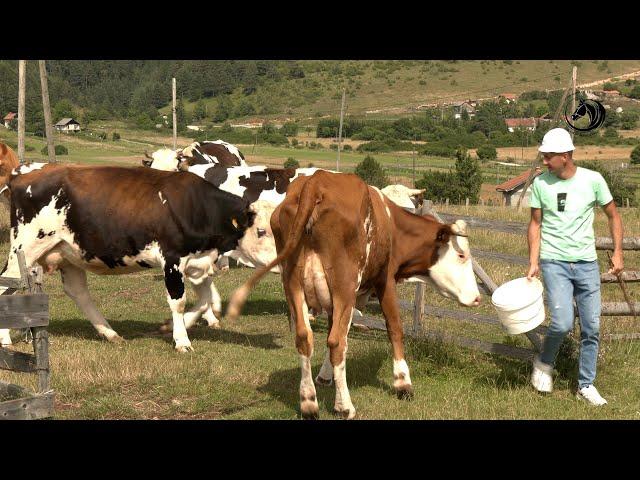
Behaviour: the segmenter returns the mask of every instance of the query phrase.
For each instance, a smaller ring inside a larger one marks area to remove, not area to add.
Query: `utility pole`
[[[176,80],[174,77],[172,80],[172,104],[173,126],[173,151],[177,150],[177,126],[176,103]]]
[[[346,92],[346,88],[343,88],[342,101],[340,117],[339,130],[338,144],[337,157],[337,164],[336,169],[339,173],[340,169],[339,167],[340,161],[341,142],[342,136],[343,119],[344,111],[345,98]]]
[[[573,90],[572,103],[572,113],[575,112],[576,108],[576,93],[577,71],[577,66],[574,66],[572,72],[572,86]],[[572,128],[571,130],[571,137],[573,140],[574,136],[574,132]]]
[[[43,109],[47,142],[48,158],[50,163],[56,163],[55,151],[53,133],[48,86],[48,81],[45,63],[45,60],[39,60],[39,64],[41,87],[42,93]]]
[[[26,80],[26,60],[19,60],[19,81],[18,104],[18,156],[20,164],[24,164],[25,144],[25,102]]]

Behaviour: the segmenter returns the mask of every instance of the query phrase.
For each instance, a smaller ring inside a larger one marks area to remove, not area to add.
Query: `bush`
[[[478,158],[484,161],[491,160],[495,160],[497,157],[497,150],[493,145],[489,144],[481,145],[477,150],[477,154]]]
[[[637,145],[632,151],[630,157],[630,163],[633,164],[640,164],[640,145]]]
[[[441,144],[433,143],[425,146],[419,153],[426,156],[436,156],[452,158],[455,157],[456,149]]]
[[[105,132],[101,132],[97,134],[97,137],[101,139],[102,140],[106,140],[107,138],[107,133]]]
[[[55,155],[68,155],[68,149],[63,145],[55,145]],[[46,144],[41,150],[41,154],[46,156],[47,154],[48,156],[48,148]]]
[[[300,168],[300,164],[299,163],[296,159],[292,157],[288,157],[286,161],[284,162],[283,167],[286,168]]]
[[[462,202],[467,196],[472,204],[477,203],[482,181],[482,177],[479,165],[477,160],[470,157],[465,150],[461,149],[456,152],[456,158],[455,171],[443,172],[435,172],[429,171],[423,174],[422,178],[416,181],[415,188],[425,188],[430,199],[444,199],[448,198],[453,202]]]
[[[121,139],[120,134],[117,132],[113,132],[112,137],[112,141],[116,141]]]
[[[624,200],[629,198],[630,206],[635,206],[635,188],[633,185],[629,184],[624,181],[624,176],[621,170],[610,170],[605,167],[603,163],[596,161],[581,161],[576,163],[578,166],[599,172],[606,182],[617,206],[623,206]]]
[[[628,96],[635,99],[640,99],[640,85],[636,85],[631,91]]]
[[[342,148],[343,151],[352,151],[353,149],[351,145],[347,144],[348,145],[344,145]]]
[[[296,136],[298,132],[299,128],[298,124],[294,122],[285,122],[281,128],[280,133],[288,137]]]
[[[371,155],[367,155],[363,161],[357,165],[354,173],[364,180],[367,184],[381,188],[389,184],[389,180],[384,169],[381,166]]]

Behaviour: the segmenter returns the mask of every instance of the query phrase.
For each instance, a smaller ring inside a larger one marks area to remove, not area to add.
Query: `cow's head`
[[[462,220],[458,220],[454,223],[449,225],[440,225],[435,234],[436,251],[433,255],[438,257],[429,270],[429,277],[418,278],[429,280],[435,286],[439,293],[446,297],[455,299],[465,306],[477,306],[480,302],[480,296],[472,264],[471,255],[466,230],[466,223]]]
[[[239,243],[238,248],[246,258],[248,258],[256,267],[267,265],[277,257],[277,253],[273,234],[270,224],[270,219],[273,212],[278,204],[263,200],[258,200],[252,204],[252,208],[256,215],[252,226],[246,231],[244,236]]]
[[[181,150],[174,151],[167,148],[163,148],[154,152],[150,156],[145,150],[145,157],[142,161],[143,166],[144,166],[160,170],[171,171],[183,171],[188,169],[188,165],[184,161]]]

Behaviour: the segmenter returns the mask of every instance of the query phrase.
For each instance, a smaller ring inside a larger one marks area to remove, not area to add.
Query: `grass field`
[[[89,274],[89,287],[98,307],[127,342],[115,346],[99,339],[90,323],[83,318],[71,300],[64,295],[58,275],[45,277],[44,289],[50,295],[50,324],[52,385],[56,392],[56,419],[295,419],[298,415],[299,360],[288,325],[286,306],[279,275],[268,275],[252,293],[240,319],[232,323],[223,321],[219,331],[198,325],[189,334],[196,352],[189,354],[174,354],[170,337],[157,332],[161,323],[170,317],[162,282],[153,272],[103,278]],[[554,394],[547,396],[536,394],[528,383],[529,363],[478,352],[435,341],[406,340],[407,359],[414,384],[415,398],[410,402],[397,400],[393,391],[391,349],[384,332],[351,330],[347,365],[348,381],[358,419],[640,419],[640,344],[636,341],[602,341],[597,386],[611,404],[599,410],[576,400],[576,343],[568,341],[559,360]],[[528,343],[524,335],[508,336],[497,327],[432,317],[425,315],[427,329],[527,347]],[[483,230],[473,230],[470,239],[473,248],[527,255],[525,238]],[[524,222],[527,214],[514,209],[442,207],[442,211]],[[254,271],[234,268],[215,277],[225,305],[232,291]],[[525,268],[484,260],[480,263],[498,284],[523,275]],[[640,331],[638,322],[626,317],[602,317],[602,334]],[[313,325],[316,349],[312,363],[317,374],[326,348],[326,319],[320,316]],[[333,419],[334,388],[318,387],[321,419]],[[635,209],[621,209],[627,236],[640,235],[640,220]],[[0,379],[35,388],[36,376],[0,371]],[[7,213],[0,211],[0,253],[6,258],[8,248]],[[438,295],[428,286],[427,303],[448,308],[462,308]],[[616,285],[603,285],[603,301],[623,301],[622,293]],[[626,252],[625,260],[628,270],[640,269],[640,253]],[[600,211],[596,218],[596,235],[608,235],[605,218]],[[400,297],[411,301],[416,286],[400,285]],[[486,295],[478,312],[493,313]],[[629,284],[631,298],[637,299],[640,292],[637,284]],[[378,305],[371,305],[366,312],[381,318]],[[13,349],[30,352],[30,345],[18,342]],[[405,326],[411,327],[411,312],[403,312]],[[605,270],[605,256],[600,254],[601,270]],[[189,305],[195,300],[188,289]]]

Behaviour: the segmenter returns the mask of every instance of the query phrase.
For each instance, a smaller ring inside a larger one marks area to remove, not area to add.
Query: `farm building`
[[[511,103],[516,101],[517,99],[517,95],[512,93],[503,93],[498,96],[498,99],[504,99],[507,103]]]
[[[515,206],[518,202],[531,171],[532,170],[527,170],[516,177],[496,186],[495,188],[497,192],[501,192],[505,201],[505,206]],[[522,201],[522,206],[529,207],[530,189],[529,187]],[[542,173],[540,168],[536,167],[535,177],[536,177]]]
[[[522,129],[526,129],[530,131],[535,131],[536,127],[536,122],[535,118],[531,117],[532,118],[509,118],[504,120],[506,124],[509,132],[513,133],[517,128]]]
[[[12,124],[17,121],[18,115],[18,114],[13,112],[9,112],[4,118],[4,127],[8,129],[12,127]]]
[[[458,102],[453,104],[454,112],[454,118],[459,120],[462,116],[463,111],[466,111],[469,117],[475,116],[475,108],[471,101],[464,101],[462,102]]]
[[[72,118],[63,118],[53,126],[56,130],[64,132],[75,131],[80,131],[80,125],[77,121]]]

